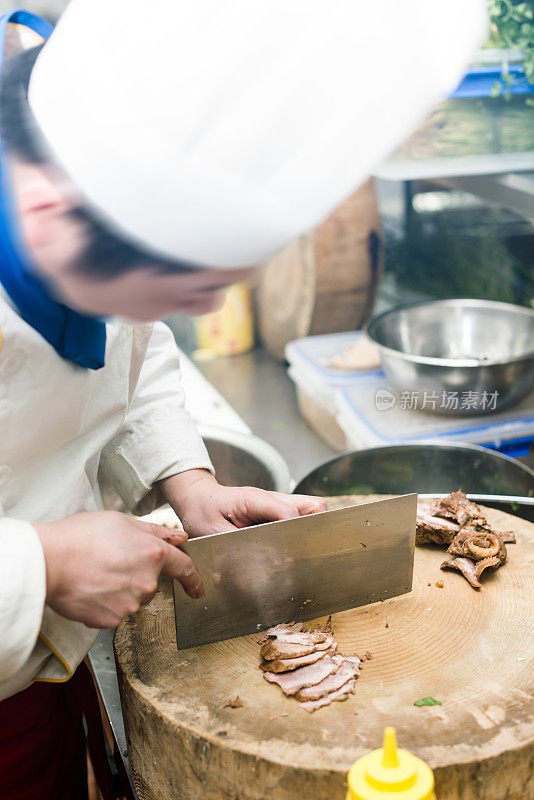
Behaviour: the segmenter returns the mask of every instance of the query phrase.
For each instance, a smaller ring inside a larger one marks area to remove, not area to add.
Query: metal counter
[[[287,462],[294,480],[298,481],[314,467],[334,454],[333,450],[321,441],[310,429],[299,413],[294,387],[287,374],[285,366],[277,362],[263,350],[258,349],[249,353],[197,363],[198,368],[250,427],[252,432],[266,440],[278,450]],[[89,655],[91,663],[106,712],[126,770],[130,776],[125,733],[113,653],[113,631],[107,630],[101,632]]]

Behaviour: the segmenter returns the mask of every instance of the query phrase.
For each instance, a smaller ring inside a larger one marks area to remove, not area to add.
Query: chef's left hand
[[[208,471],[199,469],[189,471],[164,479],[160,483],[164,495],[179,517],[187,533],[191,536],[198,536],[237,529],[264,522],[293,518],[326,510],[326,502],[321,498],[309,496],[284,494],[251,487],[227,487],[220,485]]]

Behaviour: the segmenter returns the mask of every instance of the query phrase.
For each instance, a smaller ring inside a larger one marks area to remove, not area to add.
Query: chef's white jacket
[[[107,325],[106,366],[98,371],[83,369],[61,358],[49,344],[18,316],[0,285],[0,700],[21,690],[35,680],[59,682],[68,680],[95,640],[98,631],[62,617],[45,605],[45,563],[41,544],[32,523],[54,520],[78,512],[100,508],[98,481],[103,475],[115,488],[130,510],[140,514],[148,513],[161,501],[152,485],[158,480],[192,468],[211,468],[207,451],[185,407],[180,382],[178,356],[172,335],[163,323],[135,325],[114,321]]]

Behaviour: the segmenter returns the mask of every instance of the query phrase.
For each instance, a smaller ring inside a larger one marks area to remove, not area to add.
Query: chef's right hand
[[[140,606],[149,602],[156,592],[159,574],[163,574],[178,580],[188,595],[194,598],[201,597],[204,591],[201,577],[190,558],[177,547],[188,539],[184,532],[145,522],[114,511],[100,511],[76,514],[57,521],[34,525],[42,543],[46,565],[46,603],[55,611],[65,617],[95,628],[113,628],[128,615],[136,612]]]

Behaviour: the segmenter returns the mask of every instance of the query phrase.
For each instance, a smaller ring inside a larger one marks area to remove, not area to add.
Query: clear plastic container
[[[336,396],[338,411],[337,422],[344,432],[348,449],[362,449],[381,445],[444,438],[487,446],[515,456],[526,455],[534,437],[534,392],[517,405],[500,413],[489,416],[451,417],[408,409],[400,393],[392,390],[383,376],[372,376],[360,381],[357,385],[339,389]]]
[[[314,431],[333,449],[341,451],[347,448],[346,436],[337,420],[337,411],[336,394],[339,389],[348,388],[370,376],[381,376],[380,370],[361,370],[349,371],[334,368],[328,365],[331,360],[342,353],[345,347],[358,343],[364,336],[361,331],[305,337],[291,342],[286,346],[285,354],[289,364],[288,373],[295,384],[300,412]]]

